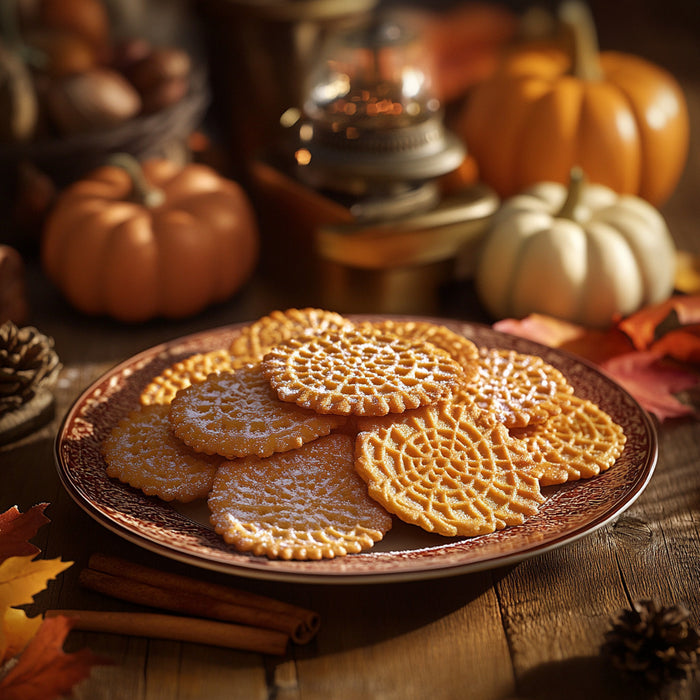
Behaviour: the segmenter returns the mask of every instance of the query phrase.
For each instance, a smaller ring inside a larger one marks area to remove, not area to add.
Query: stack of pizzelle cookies
[[[448,537],[472,537],[519,525],[544,503],[541,487],[592,477],[612,467],[626,444],[623,429],[595,404],[577,396],[563,374],[537,356],[480,347],[446,327],[425,321],[393,320],[355,322],[328,310],[310,308],[276,311],[244,327],[229,347],[197,354],[165,370],[143,389],[140,407],[124,418],[101,444],[108,475],[161,499],[185,502],[206,497],[214,530],[238,550],[272,558],[307,560],[336,557],[369,549],[390,530],[394,518]]]

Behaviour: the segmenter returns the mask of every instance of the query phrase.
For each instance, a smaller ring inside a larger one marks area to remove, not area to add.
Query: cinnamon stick
[[[102,593],[133,602],[177,611],[188,614],[236,622],[286,632],[295,643],[308,643],[316,634],[320,625],[319,615],[313,611],[265,596],[173,573],[156,570],[130,561],[103,554],[95,554],[90,557],[89,566],[81,575],[81,583]],[[125,599],[126,594],[133,596]]]
[[[72,620],[73,628],[85,631],[103,632],[205,644],[272,655],[285,655],[289,637],[281,632],[216,621],[170,615],[149,613],[115,612],[73,610],[50,610],[45,613],[45,617],[65,616]]]

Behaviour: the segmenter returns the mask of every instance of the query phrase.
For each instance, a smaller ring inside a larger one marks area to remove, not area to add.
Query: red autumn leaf
[[[585,327],[544,315],[532,314],[521,320],[508,319],[495,323],[493,327],[497,330],[529,339],[554,348],[559,348],[578,355],[592,362],[599,364],[609,358],[633,350],[629,339],[614,326],[605,331]]]
[[[50,521],[43,513],[48,504],[44,503],[34,506],[24,513],[15,506],[0,514],[0,563],[11,556],[26,556],[39,553],[40,549],[28,541],[35,536],[40,527]]]
[[[37,633],[27,646],[17,662],[0,682],[0,699],[5,700],[52,700],[70,693],[74,686],[89,675],[93,665],[111,663],[111,661],[98,656],[88,649],[83,649],[73,653],[65,653],[62,648],[66,637],[71,628],[71,619],[61,616],[44,619]]]
[[[689,389],[698,383],[698,376],[677,366],[664,363],[661,356],[653,352],[632,352],[609,359],[602,364],[601,368],[632,395],[646,410],[655,415],[661,421],[669,418],[693,415],[697,413],[694,408],[680,402],[673,394]]]

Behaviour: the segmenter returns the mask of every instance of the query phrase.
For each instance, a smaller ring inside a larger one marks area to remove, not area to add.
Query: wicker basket
[[[74,181],[96,167],[103,165],[108,155],[117,152],[127,152],[139,158],[170,155],[174,146],[184,144],[191,132],[200,125],[209,102],[209,92],[206,71],[199,68],[192,73],[189,91],[180,101],[156,113],[137,117],[107,131],[99,131],[22,144],[4,144],[0,146],[0,180],[16,172],[17,164],[23,161],[29,161],[51,178],[57,187],[61,188]],[[12,190],[12,182],[4,183]]]

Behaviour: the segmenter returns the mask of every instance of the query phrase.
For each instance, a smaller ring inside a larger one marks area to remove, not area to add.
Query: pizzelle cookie
[[[213,374],[177,393],[170,406],[170,420],[173,431],[184,442],[195,450],[209,454],[218,454],[229,459],[253,455],[263,457],[299,447],[305,443],[327,434],[345,422],[345,417],[319,414],[279,400],[260,371],[259,365],[249,365],[228,373]]]
[[[282,401],[291,402],[323,414],[354,415],[383,415],[434,403],[452,395],[464,377],[462,368],[448,353],[426,342],[416,341],[368,328],[359,329],[354,327],[334,332],[330,331],[310,338],[293,339],[271,349],[261,361],[262,371]]]
[[[591,401],[572,395],[560,414],[550,418],[547,422],[522,429],[513,430],[511,434],[518,438],[527,448],[537,465],[533,472],[540,480],[541,485],[546,486],[593,477],[610,468],[622,453],[626,440],[623,429],[604,411]]]
[[[422,416],[398,420],[392,426],[358,434],[356,446],[356,470],[367,484],[370,496],[401,520],[445,536],[477,536],[519,524],[536,512],[543,500],[538,479],[527,471],[535,466],[523,445],[511,438],[506,428],[486,415],[463,405],[442,402],[436,406],[427,408]]]
[[[202,381],[211,374],[221,372],[229,372],[244,364],[243,360],[232,356],[228,350],[218,349],[205,353],[197,353],[174,364],[157,376],[145,387],[140,396],[141,405],[164,404],[169,404],[178,391],[191,385]]]
[[[107,474],[138,489],[149,495],[153,495],[167,501],[187,502],[206,497],[212,485],[216,469],[223,462],[222,458],[199,454],[192,450],[175,437],[171,431],[168,419],[168,407],[163,405],[143,406],[132,412],[115,427],[101,445],[101,450],[107,465]]]
[[[322,309],[308,307],[302,309],[292,308],[284,310],[276,310],[245,327],[239,336],[232,341],[230,350],[233,355],[246,358],[250,360],[260,360],[269,349],[294,337],[311,335],[329,330],[336,330],[353,325],[349,320],[337,313]]]
[[[560,371],[537,356],[507,350],[480,348],[477,376],[465,386],[465,398],[486,411],[509,428],[523,427],[545,421],[551,416],[559,414],[573,393],[573,388]]]
[[[429,342],[435,346],[444,350],[460,364],[465,372],[465,381],[469,380],[476,374],[477,366],[475,362],[479,356],[478,348],[472,341],[444,326],[427,321],[416,321],[389,319],[381,321],[366,322],[370,327],[402,337]],[[363,329],[364,324],[358,326]]]
[[[212,525],[223,538],[239,550],[276,559],[295,559],[299,560],[331,558],[370,549],[391,528],[392,518],[368,496],[364,484],[354,469],[354,440],[347,435],[333,434],[319,439],[295,450],[274,455],[265,459],[251,458],[225,463],[218,472],[208,501]]]

